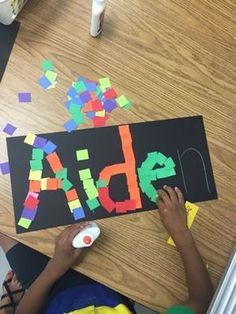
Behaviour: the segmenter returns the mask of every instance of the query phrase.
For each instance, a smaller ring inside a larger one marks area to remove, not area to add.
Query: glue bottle
[[[96,223],[89,223],[89,225],[80,231],[74,238],[72,242],[72,246],[75,248],[80,248],[87,247],[91,246],[98,237],[99,237],[100,233],[100,229]]]
[[[107,0],[93,0],[92,7],[91,23],[90,32],[91,36],[95,37],[99,35],[102,30],[104,19],[106,4]]]

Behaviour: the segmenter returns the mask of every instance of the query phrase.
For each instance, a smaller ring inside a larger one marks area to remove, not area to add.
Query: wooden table
[[[90,1],[76,0],[69,1],[43,0],[39,1],[31,0],[27,5],[19,17],[22,25],[3,80],[0,86],[1,104],[0,124],[1,128],[9,121],[18,127],[16,135],[22,135],[32,131],[36,133],[63,130],[63,124],[68,118],[68,113],[65,108],[66,92],[74,79],[79,75],[95,80],[103,76],[109,76],[113,85],[120,93],[124,93],[134,101],[134,108],[130,111],[118,110],[111,115],[109,124],[128,123],[202,114],[204,118],[212,162],[219,196],[219,200],[201,203],[199,213],[193,226],[192,231],[216,286],[235,241],[235,151],[236,53],[236,9],[234,1],[212,0],[193,1],[185,0],[147,0],[143,1],[129,0],[108,0],[104,30],[101,37],[94,39],[89,36],[90,12]],[[101,221],[102,235],[100,239],[76,269],[151,308],[162,312],[166,307],[185,298],[187,292],[183,267],[179,256],[175,249],[166,244],[167,234],[160,221],[158,211],[145,212]],[[15,233],[10,182],[10,176],[0,176],[0,188],[1,206],[0,213],[1,231],[50,256],[52,256],[55,236],[64,228],[59,228],[19,235]],[[41,74],[40,63],[45,58],[52,59],[55,63],[58,74],[58,84],[55,89],[45,92],[38,86],[37,81]],[[31,91],[33,95],[33,104],[18,104],[17,93],[21,91]],[[5,137],[3,132],[0,137],[0,162],[6,161],[7,157]],[[92,127],[89,121],[84,127]]]

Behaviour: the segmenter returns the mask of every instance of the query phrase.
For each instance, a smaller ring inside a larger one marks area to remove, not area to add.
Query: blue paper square
[[[89,112],[85,115],[89,118],[92,119],[95,117],[95,112],[91,112],[93,111]]]
[[[89,82],[85,85],[87,85],[87,90],[90,91],[96,91],[96,88],[97,86],[95,82]]]
[[[38,80],[39,85],[43,88],[46,89],[52,85],[50,81],[44,76],[42,77]]]
[[[77,128],[77,126],[76,122],[72,119],[68,121],[64,124],[64,128],[68,131],[66,132],[70,133]]]
[[[53,142],[50,141],[49,140],[43,148],[44,152],[47,154],[49,154],[55,151],[57,147]]]
[[[72,98],[74,98],[77,94],[77,92],[75,88],[73,87],[72,87],[68,90],[67,95],[70,96]]]
[[[75,103],[80,106],[83,106],[83,103],[80,97],[77,95],[77,96],[73,98],[73,103]]]
[[[85,217],[85,215],[84,211],[82,207],[78,208],[75,208],[73,211],[73,215],[75,220],[81,219]]]

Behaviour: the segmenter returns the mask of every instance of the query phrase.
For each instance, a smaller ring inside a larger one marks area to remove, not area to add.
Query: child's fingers
[[[174,189],[173,188],[166,185],[162,188],[166,189],[164,190],[167,191],[170,197],[171,201],[175,202],[178,201],[177,195]]]
[[[163,201],[166,205],[170,202],[170,198],[168,194],[165,190],[161,189],[159,190],[158,191],[159,199]]]
[[[159,198],[158,198],[157,202],[157,206],[160,211],[162,211],[164,209],[165,205],[163,201]]]
[[[183,195],[181,191],[178,187],[175,187],[175,191],[177,195],[179,203],[182,205],[184,205],[184,199]]]

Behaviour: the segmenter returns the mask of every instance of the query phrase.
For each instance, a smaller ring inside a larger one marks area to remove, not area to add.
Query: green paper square
[[[165,167],[165,168],[170,169],[175,167],[175,164],[172,158],[170,156],[169,159],[168,157],[164,163]]]
[[[76,114],[81,111],[81,107],[77,104],[74,103],[70,104],[69,111],[72,115]]]
[[[78,112],[72,114],[73,119],[77,124],[81,124],[84,123],[85,117],[84,119],[84,115],[83,113],[78,111]]]
[[[87,179],[83,180],[83,188],[85,189],[89,189],[95,187],[94,182],[95,181],[91,178],[89,179]]]
[[[101,87],[106,89],[111,87],[111,83],[109,78],[107,77],[99,79],[99,83]]]
[[[65,192],[69,190],[73,185],[68,179],[63,179],[62,182],[62,188]]]
[[[133,104],[129,99],[128,102],[123,108],[128,110],[132,108]]]
[[[30,160],[30,164],[31,170],[42,170],[43,168],[42,160],[40,159],[36,159],[34,160]]]
[[[50,60],[43,60],[41,64],[41,67],[44,72],[47,71],[52,71],[54,69],[54,65],[52,61]]]
[[[77,92],[78,93],[80,94],[81,93],[87,90],[85,83],[82,81],[77,81],[79,82],[75,82],[73,85]]]
[[[98,192],[96,188],[94,187],[96,186],[92,187],[88,189],[86,189],[86,194],[89,200],[90,199],[96,199],[94,198],[98,197]]]
[[[158,152],[157,157],[157,162],[160,166],[164,165],[164,164],[167,159],[167,157],[163,154],[160,152]]]
[[[90,210],[93,210],[100,206],[100,204],[98,200],[97,199],[97,198],[93,199],[90,199],[86,201],[87,204]]]
[[[127,105],[128,105],[129,101],[124,95],[122,95],[118,97],[117,96],[116,101],[119,107],[123,107]]]
[[[107,187],[107,183],[106,180],[99,180],[97,181],[96,182],[96,187],[98,188]]]
[[[175,169],[173,168],[169,169],[163,168],[159,168],[161,169],[157,169],[156,172],[157,179],[167,178],[172,176],[176,175]]]
[[[38,148],[33,148],[32,153],[32,159],[41,159],[41,161],[44,157],[44,151],[42,149]]]
[[[32,221],[28,219],[22,217],[22,219],[21,217],[18,223],[18,225],[26,229],[28,229],[29,228]]]
[[[91,172],[89,168],[85,169],[81,170],[80,169],[79,174],[81,181],[83,181],[87,179],[90,179],[91,177]]]
[[[63,169],[57,172],[56,173],[56,178],[65,179],[67,178],[67,172],[68,174],[67,168],[63,168]]]
[[[87,160],[89,159],[88,149],[85,149],[81,150],[77,150],[76,152],[76,156],[78,161]]]

